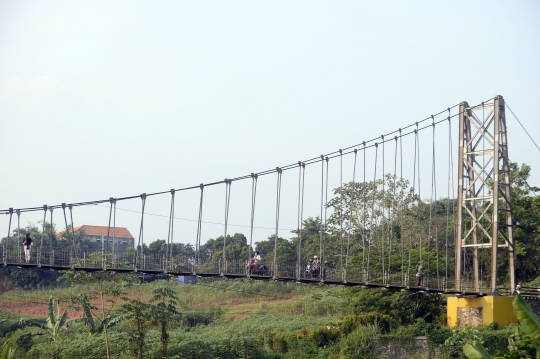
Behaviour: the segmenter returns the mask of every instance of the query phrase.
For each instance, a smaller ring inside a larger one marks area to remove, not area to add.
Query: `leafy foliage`
[[[475,339],[472,343],[468,343],[463,346],[463,353],[470,359],[482,359],[499,358],[504,359],[533,358],[540,359],[540,320],[533,312],[529,305],[518,295],[513,302],[514,311],[520,322],[520,326],[516,328],[515,333],[510,336],[508,340],[508,351],[499,351],[493,357],[486,351],[481,342]]]

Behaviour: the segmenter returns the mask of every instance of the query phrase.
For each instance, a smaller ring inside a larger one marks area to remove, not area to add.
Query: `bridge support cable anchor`
[[[328,184],[329,162],[329,158],[322,155],[321,156],[322,171],[321,176],[321,224],[320,233],[319,264],[320,268],[319,270],[319,274],[321,281],[323,280],[325,271],[325,267],[323,258],[324,254],[324,242],[326,235],[327,212],[328,198]],[[324,170],[324,164],[326,161],[326,177]],[[323,208],[324,210],[324,219],[323,216]]]
[[[427,243],[427,262],[428,268],[426,278],[427,276],[427,284],[429,285],[431,277],[431,271],[430,262],[431,256],[430,245],[433,240],[433,200],[437,201],[436,182],[436,177],[435,173],[436,169],[436,161],[435,138],[435,127],[434,116],[432,115],[432,144],[431,179],[431,190],[429,212],[429,221]],[[438,272],[438,248],[437,233],[435,228],[435,242],[436,256],[437,278],[437,283],[439,279]]]
[[[109,197],[110,206],[109,219],[108,224],[106,242],[107,244],[105,248],[103,240],[102,242],[102,270],[106,270],[107,266],[106,265],[106,256],[108,255],[109,249],[110,233],[111,223],[113,215],[113,207],[116,201],[113,197]],[[114,253],[114,238],[112,248]]]
[[[370,232],[369,234],[370,238],[368,244],[367,272],[367,279],[365,282],[369,281],[370,273],[371,247],[374,241],[374,231],[373,222],[375,215],[374,216],[375,210],[375,200],[377,189],[377,184],[376,179],[377,173],[378,151],[378,144],[376,141],[374,145],[375,147],[375,156],[374,175],[372,187],[372,203],[370,217]]]
[[[394,220],[396,209],[395,211],[396,203],[396,188],[397,158],[398,140],[397,136],[394,137],[395,143],[394,165],[393,186],[392,201],[390,205],[389,212],[390,226],[389,235],[388,268],[388,279],[390,282],[391,275],[392,243],[394,231]]]
[[[354,219],[353,212],[353,208],[358,208],[355,203],[356,182],[356,176],[357,154],[357,149],[354,149],[354,158],[353,173],[351,191],[349,210],[350,212],[349,220],[349,224],[347,232],[347,241],[346,256],[344,276],[343,281],[347,284],[347,278],[348,260],[350,248],[350,242],[351,232],[353,229],[353,223]]]
[[[67,242],[70,243],[70,230],[68,226],[66,212],[66,207],[67,207],[66,203],[62,203],[62,208],[65,225],[65,232]],[[73,268],[73,255],[74,247],[70,245],[69,258],[69,266],[72,270]]]
[[[251,209],[250,231],[250,238],[249,255],[248,262],[252,257],[253,235],[254,221],[255,207],[256,201],[257,183],[258,177],[255,173],[251,173],[252,183],[252,188]],[[247,272],[247,276],[249,279],[250,275],[249,269]]]
[[[113,230],[112,251],[112,265],[111,263],[112,268],[116,268],[117,264],[118,246],[118,242],[116,238],[116,207],[117,199],[115,198],[113,202]],[[115,248],[115,244],[116,242],[116,246]]]
[[[452,138],[451,115],[450,108],[448,108],[448,123],[449,127],[448,129],[449,133],[448,142],[448,169],[447,192],[446,215],[446,227],[445,250],[445,290],[448,289],[448,271],[449,255],[448,250],[449,228],[450,194],[451,188],[451,179],[453,176],[452,143]],[[453,187],[451,192],[454,193]],[[453,180],[452,182],[452,188],[453,186]],[[452,177],[450,176],[452,172]]]
[[[384,202],[385,186],[385,144],[384,135],[381,135],[382,153],[382,172],[381,176],[382,182],[382,189],[383,197],[381,205],[382,209],[381,214],[381,221],[380,225],[381,229],[381,250],[382,272],[382,280],[383,284],[386,284],[385,260],[385,239],[386,235],[385,230],[385,200]]]
[[[278,241],[279,223],[280,207],[281,189],[282,169],[278,167],[276,168],[277,178],[276,201],[276,222],[275,231],[274,246],[273,269],[272,271],[274,279],[277,279],[278,275],[277,266],[277,247]]]
[[[402,183],[400,186],[400,198],[399,207],[400,225],[399,223],[400,228],[401,250],[401,275],[402,285],[406,286],[405,274],[404,270],[405,266],[405,240],[402,235],[403,231],[403,204],[405,200],[404,197],[404,186]],[[403,179],[403,161],[402,138],[402,130],[400,127],[399,131],[400,165],[400,181],[404,180]]]
[[[20,248],[21,241],[20,232],[21,234],[20,225],[20,209],[18,209],[16,210],[17,218],[18,229],[17,244],[17,259],[18,263],[22,263],[21,254],[21,246]]]
[[[144,216],[146,197],[147,197],[146,193],[144,193],[140,195],[140,196],[142,203],[141,219],[139,235],[138,242],[137,250],[136,251],[134,261],[134,270],[137,271],[139,263],[139,250],[141,254],[141,260],[143,261],[142,266],[144,269],[144,237],[143,239],[144,231]]]
[[[416,215],[419,222],[420,222],[420,213],[421,191],[421,179],[420,174],[421,176],[420,167],[420,141],[419,137],[418,122],[417,124],[417,131],[415,132],[417,144],[417,169],[418,191],[418,198],[419,202],[417,208],[417,213]],[[418,237],[419,239],[419,265],[423,265],[422,256],[423,252],[422,239],[422,235],[421,230],[418,231],[419,235]]]
[[[343,172],[342,168],[343,163],[342,158],[343,160],[343,153],[342,149],[339,149],[340,159],[340,210],[339,214],[340,234],[340,263],[341,279],[343,282],[344,278],[343,253],[343,218],[342,220],[343,214]]]
[[[168,270],[171,271],[173,270],[173,258],[174,228],[174,224],[175,202],[175,189],[170,189],[171,196],[171,200],[169,220],[168,228],[167,243],[166,264],[168,261]]]
[[[48,206],[43,204],[44,216],[42,224],[42,229],[40,246],[38,254],[37,263],[38,267],[41,267],[41,264],[42,250],[44,238],[45,228],[46,218],[47,210]]]
[[[224,227],[223,250],[223,265],[221,275],[223,276],[227,271],[226,245],[227,234],[228,224],[229,213],[230,201],[230,196],[232,180],[226,179],[224,180],[225,186],[225,210]]]
[[[320,156],[321,160],[321,210],[320,214],[319,243],[319,261],[322,262],[323,244],[323,238],[324,232],[323,221],[324,199],[324,190],[325,186],[324,181],[324,156],[322,155]],[[320,272],[322,277],[322,266],[321,264],[321,268]]]
[[[13,208],[9,208],[9,217],[8,232],[6,245],[4,246],[3,257],[4,266],[7,266],[8,260],[8,255],[10,243],[10,234],[11,230],[12,216],[14,211]]]
[[[302,267],[301,265],[302,241],[303,217],[304,194],[305,174],[305,164],[300,161],[298,162],[299,172],[299,176],[298,199],[298,217],[297,230],[298,240],[297,255],[296,278],[299,282],[301,278]]]
[[[194,275],[196,272],[196,268],[201,265],[200,260],[201,262],[200,253],[200,243],[202,227],[202,220],[203,200],[204,188],[204,184],[201,183],[199,187],[200,187],[200,201],[198,218],[198,222],[196,238],[196,252],[195,259],[193,262],[192,267],[192,271]]]
[[[49,207],[50,215],[50,232],[49,241],[50,239],[49,248],[49,261],[51,266],[55,265],[54,264],[54,259],[53,242],[54,236],[53,217],[53,211],[54,207],[50,206],[52,207]]]
[[[409,244],[408,257],[407,272],[406,283],[403,284],[410,287],[410,279],[411,265],[412,257],[411,259],[412,251],[412,238],[415,231],[415,226],[416,218],[413,217],[410,226]],[[414,146],[413,169],[413,187],[412,198],[414,202],[416,195],[416,184],[417,158],[418,146],[417,135],[418,129],[413,130],[415,134],[414,141]],[[416,125],[418,128],[418,123]]]
[[[363,145],[363,189],[364,187],[362,200],[363,206],[363,213],[362,242],[362,280],[364,283],[367,279],[365,265],[365,261],[366,243],[368,243],[366,239],[366,222],[367,218],[366,213],[366,206],[367,200],[365,195],[366,193],[366,143],[364,140]]]

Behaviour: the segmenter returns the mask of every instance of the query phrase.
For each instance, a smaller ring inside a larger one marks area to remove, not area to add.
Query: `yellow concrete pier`
[[[478,327],[488,325],[496,321],[500,326],[504,326],[517,322],[517,318],[513,310],[512,303],[515,297],[501,296],[483,296],[485,297],[465,298],[451,297],[447,298],[447,322],[449,327]]]

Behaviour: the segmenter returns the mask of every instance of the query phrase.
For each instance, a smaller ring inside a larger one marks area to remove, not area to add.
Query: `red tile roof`
[[[109,230],[109,237],[113,237],[114,232],[116,238],[127,238],[132,239],[134,238],[131,234],[127,228],[121,227],[116,227],[115,231],[113,227],[109,227],[105,226],[101,226],[83,225],[84,226],[75,227],[73,231],[77,232],[83,229],[86,235],[99,236],[107,236]],[[65,232],[61,232],[56,235],[61,236]]]

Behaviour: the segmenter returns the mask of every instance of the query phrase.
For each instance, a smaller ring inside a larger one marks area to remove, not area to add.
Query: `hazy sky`
[[[126,196],[196,185],[264,170],[307,159],[367,140],[425,118],[462,101],[474,104],[501,94],[534,138],[540,143],[540,3],[536,1],[493,2],[489,1],[344,1],[334,2],[310,1],[10,1],[0,0],[0,175],[0,209],[38,206]],[[540,154],[507,110],[510,160],[532,165],[531,183],[540,186]],[[280,236],[290,237],[289,229],[296,228],[297,170],[285,173]],[[166,216],[145,218],[145,242],[167,236],[168,195],[148,199],[146,212]],[[275,174],[260,180],[256,227],[275,227]],[[249,226],[250,182],[232,183],[230,223]],[[224,186],[205,191],[204,221],[223,222]],[[109,208],[95,206],[74,211],[75,224],[107,225]],[[310,181],[306,215],[320,213],[320,168],[305,170]],[[189,220],[197,219],[199,191],[177,196],[177,217]],[[140,217],[136,212],[117,211],[117,222],[138,237]],[[176,221],[178,240],[194,242],[196,228],[195,221]],[[203,242],[224,232],[221,225],[203,225]],[[42,212],[21,215],[21,226],[41,220]],[[118,204],[119,208],[140,211],[140,199]],[[445,181],[447,162],[443,157],[436,173]],[[262,228],[256,232],[256,240],[264,239],[274,231]],[[7,235],[7,217],[0,219],[0,237]],[[53,213],[59,230],[64,228],[60,210]],[[344,164],[349,182],[352,166],[350,156]],[[248,228],[231,227],[228,232],[249,232]],[[332,189],[340,183],[334,171]],[[429,168],[422,175],[429,186]],[[332,169],[337,169],[338,162],[331,162]]]

